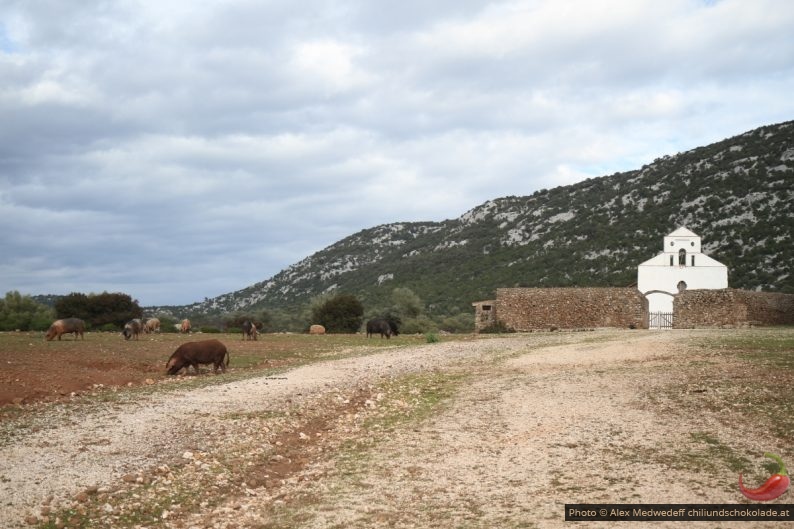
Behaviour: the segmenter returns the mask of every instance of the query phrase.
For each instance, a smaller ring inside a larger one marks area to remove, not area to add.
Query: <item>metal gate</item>
[[[673,312],[654,312],[649,314],[649,329],[673,329]]]

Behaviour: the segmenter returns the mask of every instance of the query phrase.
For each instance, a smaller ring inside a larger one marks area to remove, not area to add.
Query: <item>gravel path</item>
[[[312,364],[269,378],[256,378],[177,393],[155,393],[130,404],[108,404],[80,416],[50,417],[51,426],[22,435],[0,448],[0,519],[6,527],[22,526],[27,516],[46,516],[49,506],[74,504],[78,491],[108,492],[109,499],[120,481],[149,481],[140,470],[159,468],[152,490],[162,493],[184,480],[208,479],[218,501],[209,495],[189,509],[177,503],[157,515],[165,527],[203,528],[262,527],[564,527],[564,503],[740,503],[733,471],[721,467],[720,454],[708,458],[715,446],[742,454],[760,454],[776,440],[726,421],[723,413],[691,413],[664,392],[689,362],[703,362],[691,345],[691,338],[704,339],[719,331],[599,331],[586,333],[543,333],[389,349],[369,355]],[[405,396],[422,393],[415,380],[390,393],[383,381],[413,380],[409,375],[435,376],[432,385],[464,376],[447,402],[417,426],[383,426],[386,410],[412,406]],[[104,506],[109,518],[96,527],[113,527],[112,517],[140,504],[121,506],[111,501]],[[180,458],[190,463],[179,473],[174,470]],[[646,527],[681,527],[655,521]],[[730,527],[750,527],[755,525],[732,522]],[[224,445],[237,447],[224,454]]]

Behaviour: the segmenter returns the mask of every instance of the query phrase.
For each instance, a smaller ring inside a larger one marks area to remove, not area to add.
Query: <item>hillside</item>
[[[213,314],[248,309],[294,309],[321,293],[337,290],[356,294],[366,306],[382,306],[395,287],[409,287],[423,299],[431,313],[468,312],[472,301],[492,298],[498,286],[626,286],[636,282],[636,265],[660,252],[662,237],[682,224],[703,237],[703,252],[728,265],[730,287],[794,292],[791,270],[794,249],[794,121],[760,128],[692,151],[661,158],[637,170],[609,175],[520,197],[511,196],[488,201],[455,219],[438,222],[388,224],[362,230],[296,263],[271,278],[238,291],[184,307],[152,307],[147,310],[186,314]]]

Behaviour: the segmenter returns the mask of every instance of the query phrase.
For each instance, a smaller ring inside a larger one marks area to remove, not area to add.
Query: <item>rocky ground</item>
[[[738,503],[746,500],[737,492],[735,461],[755,463],[765,450],[790,455],[793,449],[760,427],[744,423],[727,402],[722,410],[712,404],[720,399],[690,376],[700,369],[741,373],[741,367],[722,357],[718,359],[696,345],[718,335],[718,331],[599,331],[575,333],[539,333],[385,349],[373,354],[311,364],[273,376],[245,379],[194,389],[180,389],[181,380],[167,383],[167,391],[154,391],[131,398],[96,399],[81,405],[49,405],[4,425],[0,449],[0,518],[3,527],[257,528],[296,527],[564,527],[564,504],[594,502],[651,503]],[[653,522],[648,527],[681,527],[676,523]],[[746,479],[763,480],[763,468]],[[752,527],[749,523],[731,521],[730,527]]]

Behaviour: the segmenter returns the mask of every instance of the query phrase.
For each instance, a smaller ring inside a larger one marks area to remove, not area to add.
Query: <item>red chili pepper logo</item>
[[[785,465],[781,458],[775,454],[765,453],[764,456],[775,460],[779,465],[779,471],[768,478],[764,484],[755,489],[749,489],[745,488],[742,482],[742,474],[739,475],[739,487],[742,494],[749,499],[756,501],[770,501],[775,499],[782,495],[789,487],[790,481]]]

